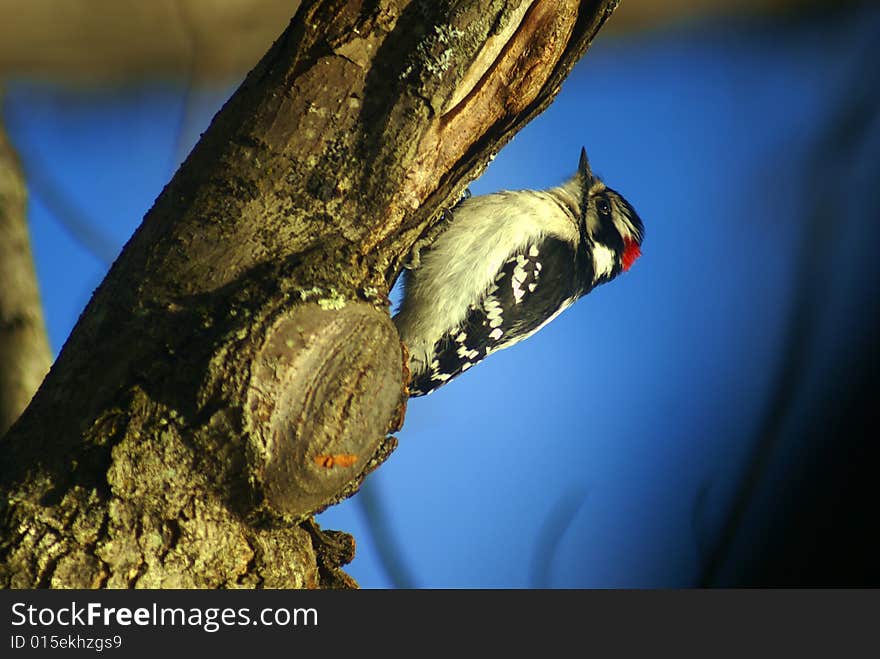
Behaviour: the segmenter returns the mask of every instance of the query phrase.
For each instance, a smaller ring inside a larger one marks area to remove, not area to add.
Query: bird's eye
[[[604,216],[610,215],[611,209],[610,205],[607,199],[601,197],[597,202],[597,209],[600,214]]]

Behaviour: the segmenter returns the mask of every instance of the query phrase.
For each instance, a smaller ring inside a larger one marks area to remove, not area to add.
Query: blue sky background
[[[680,587],[694,585],[731,507],[784,353],[808,218],[824,184],[840,217],[821,247],[824,286],[811,292],[817,328],[799,382],[794,414],[769,462],[729,561],[746,558],[800,459],[815,448],[799,442],[798,425],[830,379],[847,377],[834,367],[866,330],[860,318],[877,310],[877,205],[867,205],[875,187],[880,135],[876,119],[852,161],[846,190],[827,178],[815,150],[880,35],[880,10],[862,9],[796,20],[694,22],[652,34],[600,39],[568,79],[555,103],[500,152],[483,177],[471,185],[473,193],[554,185],[573,174],[581,145],[586,146],[595,172],[636,206],[646,226],[643,256],[629,272],[585,298],[533,338],[493,357],[434,394],[411,402],[397,452],[368,481],[370,501],[382,507],[387,531],[377,537],[358,497],[322,513],[320,524],[354,533],[359,551],[348,571],[365,587]],[[174,83],[85,92],[19,81],[7,90],[6,125],[31,177],[30,227],[51,341],[57,352],[108,266],[59,224],[59,205],[97,225],[106,238],[105,259],[114,257],[231,89],[191,90]],[[392,538],[399,581],[390,576],[379,551]]]

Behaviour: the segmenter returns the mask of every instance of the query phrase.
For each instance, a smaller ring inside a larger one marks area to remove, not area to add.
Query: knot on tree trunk
[[[247,390],[246,422],[259,457],[253,467],[255,480],[271,510],[300,518],[353,494],[365,476],[386,458],[397,442],[391,437],[375,434],[375,429],[393,419],[389,432],[396,430],[405,400],[401,391],[403,355],[397,333],[387,313],[366,302],[348,302],[341,309],[324,309],[318,304],[298,305],[291,314],[280,317],[266,330],[265,341],[254,360]]]

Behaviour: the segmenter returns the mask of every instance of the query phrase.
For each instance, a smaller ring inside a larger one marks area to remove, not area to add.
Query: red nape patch
[[[622,259],[622,267],[624,271],[629,270],[632,265],[641,255],[640,246],[634,241],[625,238],[625,247]]]

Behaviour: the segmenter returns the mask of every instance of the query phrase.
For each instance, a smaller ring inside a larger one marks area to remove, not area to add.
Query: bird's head
[[[585,237],[585,247],[591,251],[596,283],[610,280],[620,272],[628,270],[641,255],[641,246],[644,233],[643,223],[634,209],[619,193],[608,187],[592,173],[585,149],[582,149],[576,178],[580,187],[581,201],[580,206]]]

